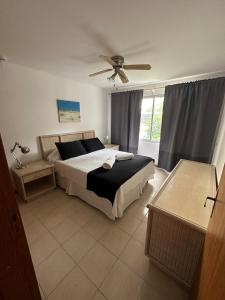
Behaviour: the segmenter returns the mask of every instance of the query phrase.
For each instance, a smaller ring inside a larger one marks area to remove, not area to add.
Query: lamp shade
[[[30,152],[30,148],[25,146],[23,147],[21,147],[21,151],[24,155],[25,154]]]

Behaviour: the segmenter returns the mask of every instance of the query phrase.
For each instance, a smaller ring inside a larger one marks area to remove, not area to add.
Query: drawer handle
[[[208,199],[213,201],[216,202],[216,198],[215,198],[208,196],[205,201],[204,206],[205,207],[206,207],[207,201]]]
[[[215,205],[216,201],[217,198],[215,197],[216,198],[208,196],[205,201],[204,206],[205,207],[206,207],[207,201],[208,199],[214,201],[214,204],[212,210],[210,218],[211,217],[212,217]]]

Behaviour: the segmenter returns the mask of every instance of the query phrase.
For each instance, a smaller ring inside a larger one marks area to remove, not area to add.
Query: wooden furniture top
[[[212,209],[212,202],[207,200],[207,206],[203,207],[207,196],[215,197],[216,193],[216,187],[215,168],[213,165],[191,161],[181,160],[180,161],[169,176],[149,207],[153,209],[158,209],[177,218],[183,219],[183,221],[190,223],[194,226],[196,226],[204,231],[207,229],[208,224]]]
[[[32,162],[28,164],[22,169],[13,169],[14,173],[15,173],[20,177],[33,173],[35,173],[42,170],[53,167],[53,165],[49,163],[45,160],[40,160],[38,161]]]
[[[39,137],[40,141],[42,156],[43,159],[46,159],[49,154],[56,148],[55,142],[67,142],[71,141],[87,139],[96,137],[95,136],[95,131],[93,130],[87,130],[89,131],[73,132],[67,133],[63,133],[48,135],[44,135]]]

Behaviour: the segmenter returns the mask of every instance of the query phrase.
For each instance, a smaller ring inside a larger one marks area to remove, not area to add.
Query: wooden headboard
[[[40,141],[41,150],[43,159],[46,159],[49,154],[56,148],[55,142],[67,142],[71,141],[87,139],[96,137],[95,136],[95,131],[93,130],[88,130],[90,131],[74,132],[73,132],[62,134],[44,135],[39,137]]]

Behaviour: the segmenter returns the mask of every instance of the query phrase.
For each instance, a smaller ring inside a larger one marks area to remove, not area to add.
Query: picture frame
[[[60,123],[77,122],[78,122],[81,120],[80,111],[80,102],[78,101],[67,100],[57,99],[58,117]]]

